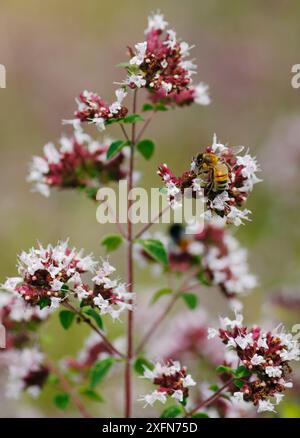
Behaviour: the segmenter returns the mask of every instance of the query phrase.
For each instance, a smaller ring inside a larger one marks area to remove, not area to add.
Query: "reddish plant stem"
[[[127,331],[127,358],[125,368],[125,417],[129,419],[132,415],[132,369],[133,347],[133,326],[134,322],[133,315],[133,311],[129,310],[128,312]],[[129,195],[127,202],[127,212],[128,216],[127,220],[128,224],[127,228],[128,250],[128,259],[127,274],[128,282],[131,292],[133,292],[134,285],[133,270],[133,246],[132,223],[130,215],[130,211],[132,204],[131,198]],[[136,126],[133,122],[132,127],[131,141],[130,148],[130,162],[128,182],[128,193],[130,193],[133,187],[134,157],[134,149],[136,142]],[[137,102],[137,91],[135,88],[133,95],[133,114],[136,114]]]
[[[167,210],[168,212],[169,206],[167,206],[154,218],[144,227],[138,232],[134,238],[134,240],[135,240],[142,236],[147,230],[151,228],[151,226],[155,224],[157,220],[159,220],[163,215]]]
[[[136,355],[140,353],[153,335],[166,317],[172,309],[177,301],[181,293],[181,291],[174,294],[174,295],[163,312],[154,322],[150,327],[142,339],[136,350]]]
[[[229,387],[232,383],[234,379],[231,379],[228,381],[218,390],[211,396],[207,399],[199,403],[193,410],[186,414],[186,417],[190,417],[196,413],[199,410],[209,405],[219,398],[222,394],[223,391]]]
[[[151,122],[154,116],[155,112],[153,112],[150,117],[146,120],[144,124],[136,138],[136,143],[138,143],[145,132],[147,128]]]
[[[52,373],[57,377],[60,384],[63,389],[70,397],[72,401],[77,408],[78,410],[84,418],[92,418],[92,416],[86,409],[84,405],[84,404],[76,393],[73,389],[72,386],[65,377],[60,371],[52,362],[50,359],[47,359],[45,364]]]
[[[106,345],[108,347],[112,354],[115,354],[120,357],[124,358],[124,356],[120,351],[116,349],[113,345],[97,327],[92,323],[90,319],[86,316],[79,310],[70,303],[68,301],[64,301],[63,303],[64,307],[65,307],[73,312],[84,322],[93,330],[99,335],[102,340]]]
[[[121,125],[120,123],[120,126],[125,138],[129,143],[130,141],[130,140],[125,128],[122,123]]]
[[[182,293],[190,289],[187,285],[191,278],[195,275],[195,271],[193,269],[192,271],[182,283],[181,285],[172,297],[170,301],[167,306],[163,312],[154,322],[150,327],[143,338],[142,339],[136,350],[136,355],[141,352],[152,336],[157,330],[163,321],[172,309],[175,304]]]

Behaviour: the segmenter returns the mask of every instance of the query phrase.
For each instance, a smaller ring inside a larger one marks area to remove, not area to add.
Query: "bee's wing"
[[[245,148],[244,146],[238,145],[239,146],[234,146],[229,148],[232,149],[235,155],[236,154],[237,154],[243,151]]]

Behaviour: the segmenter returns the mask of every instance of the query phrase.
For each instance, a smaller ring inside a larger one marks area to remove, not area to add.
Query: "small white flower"
[[[56,148],[54,144],[50,142],[45,145],[43,149],[45,156],[47,159],[49,163],[58,164],[60,161],[60,155]]]
[[[260,400],[258,403],[258,408],[257,412],[259,413],[267,411],[274,412],[276,412],[274,408],[274,405],[268,400]]]
[[[248,346],[253,345],[253,340],[252,333],[249,333],[249,334],[242,336],[237,336],[235,339],[236,344],[242,349],[245,350]]]
[[[166,59],[165,58],[162,62],[161,60],[161,66],[164,70],[165,69],[168,67],[168,63]]]
[[[11,278],[7,278],[5,282],[2,284],[0,286],[1,289],[11,292],[14,292],[16,288],[16,287],[22,280],[22,278],[20,277],[9,277]]]
[[[145,407],[148,405],[153,406],[153,405],[156,401],[160,401],[161,403],[165,404],[166,400],[167,400],[167,396],[165,392],[163,392],[155,390],[155,391],[150,394],[143,396],[138,400],[141,401],[145,401],[146,403],[144,407]]]
[[[168,48],[172,50],[174,50],[176,46],[177,43],[176,38],[176,32],[173,30],[168,30],[167,33],[169,38],[163,44]]]
[[[132,58],[130,60],[130,64],[133,65],[138,65],[138,66],[142,64],[144,60],[147,48],[147,42],[143,42],[141,43],[137,43],[135,46],[136,51],[136,55]]]
[[[176,401],[181,402],[183,401],[183,394],[182,390],[175,390],[171,397],[172,399],[173,397]]]
[[[220,318],[220,322],[222,327],[227,328],[225,327],[229,327],[232,329],[236,327],[241,327],[242,325],[243,319],[243,315],[236,313],[236,318],[235,320],[231,320],[228,318]]]
[[[191,77],[192,75],[197,73],[197,65],[192,62],[194,61],[188,60],[184,60],[179,63],[180,67],[186,70],[189,76]],[[196,103],[199,103],[200,100],[204,101],[203,100],[203,87],[201,91],[200,90],[199,84],[195,89],[194,92],[194,99]],[[196,102],[196,98],[199,101],[197,102]],[[206,86],[207,88],[208,90],[208,86]],[[198,92],[196,91],[198,88]],[[206,95],[208,97],[207,92]]]
[[[241,392],[235,392],[233,395],[233,400],[238,403],[244,402],[244,394]]]
[[[81,128],[81,123],[80,119],[71,119],[69,120],[63,119],[62,122],[63,125],[72,125],[74,130],[80,130]]]
[[[51,290],[53,291],[57,291],[61,290],[61,289],[64,284],[64,283],[56,279],[54,279],[51,283]]]
[[[184,378],[183,378],[182,382],[184,387],[186,387],[195,386],[196,384],[196,383],[193,379],[190,374],[188,375]]]
[[[235,225],[236,226],[241,226],[239,225],[243,224],[243,220],[251,221],[251,219],[247,216],[252,213],[251,212],[251,211],[246,209],[242,211],[237,208],[233,206],[231,206],[230,212],[227,216],[227,219],[228,223],[231,223]]]
[[[270,377],[278,378],[281,377],[282,373],[281,366],[274,367],[272,366],[267,366],[265,370],[266,374]]]
[[[265,336],[261,336],[257,341],[257,345],[259,348],[263,348],[267,349],[269,348],[268,345],[267,340]]]
[[[190,55],[190,50],[194,48],[195,47],[194,45],[190,46],[189,45],[187,42],[182,41],[181,43],[180,41],[180,49],[181,55],[183,58]]]
[[[217,335],[218,337],[219,331],[217,329],[213,328],[208,328],[208,334],[207,338],[210,339],[212,339],[216,337]]]
[[[166,94],[170,93],[170,90],[171,92],[173,86],[172,85],[171,83],[168,83],[164,81],[162,81],[161,85],[163,90],[167,93]]]
[[[141,88],[145,86],[146,85],[146,81],[142,75],[138,74],[133,74],[129,76],[128,77],[125,82],[126,84],[131,85],[133,84],[134,85],[139,88]]]
[[[274,394],[276,405],[277,405],[281,402],[284,397],[284,394],[280,393],[275,393],[277,394]]]
[[[252,357],[251,362],[251,364],[255,366],[255,365],[259,365],[265,362],[265,359],[261,356],[257,354],[256,354]]]
[[[53,310],[57,310],[55,309],[59,308],[61,301],[61,299],[56,297],[51,297],[51,304],[50,309]]]
[[[225,208],[229,199],[229,196],[227,191],[225,191],[215,197],[211,204],[212,208],[217,209],[215,210],[223,211]]]
[[[197,104],[206,106],[210,104],[211,103],[211,99],[209,95],[209,86],[206,84],[202,82],[201,81],[194,89],[194,100]]]
[[[148,17],[148,26],[146,30],[145,31],[146,34],[154,30],[159,30],[163,31],[166,27],[168,24],[168,22],[164,20],[164,15],[162,14],[158,11],[159,12],[153,13]]]
[[[74,146],[73,141],[69,138],[65,136],[62,136],[59,142],[61,146],[60,151],[62,153],[72,153],[74,148]]]
[[[93,124],[95,124],[96,127],[100,132],[105,130],[105,120],[101,117],[95,117],[88,123]]]

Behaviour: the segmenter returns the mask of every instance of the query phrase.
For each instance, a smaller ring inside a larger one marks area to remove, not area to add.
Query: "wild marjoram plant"
[[[286,388],[292,387],[290,361],[299,360],[300,350],[296,340],[282,329],[264,330],[257,326],[250,329],[242,324],[241,305],[237,298],[243,296],[256,286],[256,278],[249,272],[246,252],[230,233],[230,227],[239,225],[249,218],[250,211],[241,209],[258,179],[256,173],[259,169],[256,160],[248,154],[240,155],[240,150],[219,143],[215,135],[212,145],[197,152],[188,169],[180,176],[175,176],[165,163],[159,166],[158,174],[163,180],[171,208],[176,208],[184,188],[190,187],[194,194],[203,189],[206,208],[204,226],[172,224],[167,235],[150,235],[151,222],[136,234],[129,216],[127,227],[117,224],[120,233],[106,237],[102,243],[109,253],[126,241],[128,270],[126,283],[116,280],[114,267],[104,258],[99,264],[93,257],[71,247],[67,241],[44,247],[40,245],[18,255],[18,277],[6,279],[0,298],[0,317],[7,331],[7,349],[0,354],[8,365],[7,396],[18,398],[24,391],[36,398],[47,385],[53,385],[58,391],[54,399],[56,406],[64,411],[71,401],[84,417],[89,417],[87,398],[95,402],[103,401],[97,388],[112,367],[124,366],[124,416],[133,417],[133,371],[153,383],[153,390],[148,394],[137,397],[145,406],[168,402],[161,417],[207,417],[214,406],[214,415],[231,416],[245,416],[247,406],[255,406],[257,412],[272,411],[282,399]],[[129,190],[134,186],[134,166],[136,152],[150,160],[154,151],[154,141],[142,137],[154,116],[163,116],[163,111],[196,103],[204,106],[209,104],[208,86],[203,83],[195,85],[191,79],[197,68],[188,57],[192,46],[178,39],[174,30],[166,30],[168,24],[159,12],[148,17],[148,27],[145,32],[146,40],[129,49],[130,61],[121,65],[128,74],[116,92],[116,100],[110,105],[96,93],[85,91],[80,94],[74,119],[63,121],[73,126],[74,131],[71,137],[62,136],[58,149],[52,142],[45,145],[42,157],[33,157],[28,179],[40,193],[48,197],[53,187],[79,189],[94,200],[99,186],[127,178]],[[192,310],[197,308],[197,295],[193,292],[204,286],[218,288],[236,312],[236,319],[222,318],[220,330],[209,328],[198,319],[196,323],[199,330],[189,320],[177,336],[172,355],[166,352],[161,361],[153,362],[159,355],[147,351],[148,343],[178,301]],[[161,273],[181,280],[177,289],[165,288],[153,293],[151,305],[164,297],[170,301],[160,315],[153,319],[153,311],[149,311],[150,328],[138,338],[133,317],[139,310],[133,302],[140,289],[134,282],[134,263],[156,267]],[[39,348],[37,332],[44,321],[58,313],[62,327],[67,330],[74,322],[88,325],[91,332],[77,358],[65,358],[56,364]],[[199,352],[217,371],[221,384],[203,390],[203,381],[197,383],[182,363],[181,351],[193,342],[197,345],[190,349]],[[109,339],[104,323],[109,316],[117,322],[125,312],[128,316],[126,330],[127,346],[125,351],[119,341]],[[115,124],[120,127],[124,140],[98,142],[82,130],[84,123],[94,125],[101,132]],[[147,101],[141,110],[147,117],[138,114],[138,91],[146,89]],[[123,102],[132,96],[132,112]],[[128,198],[128,212],[134,202]]]

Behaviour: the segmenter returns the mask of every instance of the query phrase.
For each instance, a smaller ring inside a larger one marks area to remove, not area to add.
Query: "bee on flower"
[[[157,400],[164,404],[169,397],[181,403],[185,403],[189,395],[189,387],[195,386],[196,383],[188,372],[185,367],[182,367],[178,361],[173,361],[169,360],[165,365],[159,362],[151,369],[144,367],[145,369],[143,377],[152,381],[154,385],[157,385],[157,389],[151,393],[141,397],[139,400],[146,402],[145,406],[150,405],[152,406]]]
[[[176,177],[171,171],[165,163],[159,167],[158,174],[162,179],[166,187],[171,207],[174,208],[182,204],[182,197],[186,189],[192,188],[194,194],[203,194],[205,202],[206,210],[204,216],[207,221],[211,220],[215,216],[220,216],[227,223],[231,223],[237,226],[241,225],[244,220],[250,220],[248,216],[251,212],[247,209],[241,210],[255,184],[261,181],[256,174],[260,169],[256,159],[252,157],[247,153],[242,156],[238,155],[243,148],[237,149],[218,143],[216,135],[214,135],[212,146],[207,147],[203,153],[200,153],[192,160],[190,170],[184,172],[181,177]]]

